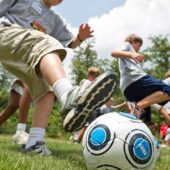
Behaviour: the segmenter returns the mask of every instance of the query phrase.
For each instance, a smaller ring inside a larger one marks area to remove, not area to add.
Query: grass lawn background
[[[21,153],[20,151],[20,147],[17,145],[12,145],[12,136],[6,136],[0,135],[0,170],[86,170],[84,162],[82,155],[81,146],[81,144],[75,144],[70,141],[63,140],[59,139],[54,139],[48,138],[47,137],[46,142],[49,148],[52,152],[52,156],[48,157],[43,157],[35,155],[26,155]],[[170,170],[170,149],[166,148],[161,148],[161,153],[156,165],[155,170]]]

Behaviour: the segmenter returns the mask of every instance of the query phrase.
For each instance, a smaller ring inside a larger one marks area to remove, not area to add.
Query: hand
[[[131,53],[131,58],[137,62],[138,63],[140,63],[144,61],[144,56],[142,54],[138,53]]]
[[[79,37],[80,41],[83,41],[91,37],[93,37],[92,33],[95,31],[91,30],[91,27],[87,24],[81,24],[79,28],[78,39]]]

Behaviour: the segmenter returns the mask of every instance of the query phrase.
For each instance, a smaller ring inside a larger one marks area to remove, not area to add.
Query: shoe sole
[[[90,114],[95,110],[101,106],[111,97],[112,97],[115,87],[116,84],[115,79],[115,75],[112,73],[108,72],[104,74],[103,74],[95,80],[85,93],[81,97],[77,103],[77,107],[72,109],[67,115],[64,120],[63,125],[63,126],[66,131],[70,131],[70,132],[79,130],[83,127],[85,126],[85,125],[88,121]]]

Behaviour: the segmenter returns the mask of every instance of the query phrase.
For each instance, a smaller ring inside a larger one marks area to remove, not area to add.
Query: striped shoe
[[[37,154],[43,156],[50,156],[51,154],[51,152],[47,147],[43,141],[37,141],[36,144],[31,146],[32,147],[27,148],[26,149],[24,144],[22,147],[22,152],[26,154]]]
[[[115,76],[114,74],[110,72],[106,72],[98,77],[93,81],[89,87],[82,92],[81,87],[81,85],[75,87],[68,93],[66,102],[63,106],[61,113],[63,115],[65,115],[64,118],[63,126],[66,131],[76,131],[81,129],[85,125],[88,120],[91,113],[98,108],[104,104],[113,94],[115,87],[116,83],[115,80]]]

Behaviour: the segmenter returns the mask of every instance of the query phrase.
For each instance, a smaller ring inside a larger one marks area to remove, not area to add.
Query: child
[[[166,122],[170,127],[170,102],[165,103],[167,104],[160,106],[162,105],[156,104],[152,105],[152,109],[153,108],[158,111],[164,116]],[[166,72],[165,77],[166,79],[162,81],[169,86],[170,86],[170,70]]]
[[[119,58],[119,68],[121,76],[120,79],[120,87],[122,92],[125,96],[127,100],[131,102],[135,102],[135,104],[132,103],[132,107],[131,109],[138,115],[140,115],[142,110],[148,111],[151,105],[155,103],[160,103],[165,102],[170,100],[170,86],[167,85],[161,81],[158,80],[148,75],[143,70],[141,66],[141,64],[144,60],[144,56],[143,55],[139,53],[140,48],[143,42],[142,38],[137,35],[133,34],[130,34],[125,40],[125,42],[121,50],[115,50],[111,52],[112,57]]]
[[[90,84],[101,74],[101,70],[100,72],[99,68],[95,67],[91,66],[93,67],[89,67],[87,73],[87,78],[82,80],[80,83],[81,87],[82,85],[81,91],[82,89],[82,93],[89,85],[90,87]],[[73,132],[73,142],[80,142],[82,138],[84,133],[87,126],[87,125],[84,127],[79,131],[77,131]],[[91,121],[95,119],[96,117],[96,111],[93,111],[89,118],[90,120],[88,121]]]
[[[0,113],[0,125],[4,123],[9,117],[15,113],[18,108],[19,108],[19,123],[17,124],[17,128],[16,132],[13,136],[13,142],[19,144],[24,144],[27,142],[28,138],[28,133],[26,133],[26,124],[28,112],[31,102],[31,97],[30,97],[28,88],[22,81],[18,79],[14,79],[11,84],[9,91],[9,98],[7,107]]]
[[[88,24],[84,24],[80,25],[78,34],[75,38],[67,28],[61,17],[52,11],[50,7],[60,4],[63,0],[34,0],[30,1],[26,0],[19,1],[13,0],[1,0],[0,3],[0,52],[1,50],[0,59],[3,66],[22,81],[28,85],[32,99],[36,102],[35,106],[35,110],[33,114],[32,126],[30,130],[28,142],[22,150],[26,153],[35,152],[41,155],[49,155],[51,154],[44,142],[45,128],[47,127],[48,119],[52,110],[55,96],[56,96],[62,107],[61,114],[64,119],[63,126],[65,130],[72,131],[78,130],[84,126],[91,112],[103,104],[112,94],[114,90],[115,81],[114,75],[110,73],[103,74],[86,89],[83,94],[79,93],[81,86],[73,86],[67,78],[61,62],[66,57],[66,47],[75,48],[79,46],[82,42],[91,37],[93,32]]]

